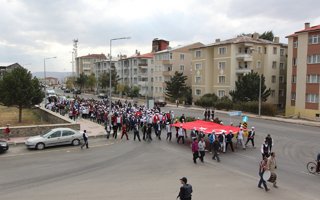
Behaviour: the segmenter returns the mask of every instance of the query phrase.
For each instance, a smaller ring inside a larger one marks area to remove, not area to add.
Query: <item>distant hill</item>
[[[51,77],[58,78],[60,80],[64,80],[64,78],[72,75],[72,72],[46,72],[46,77]],[[32,75],[37,77],[38,78],[44,78],[44,72],[33,72]]]

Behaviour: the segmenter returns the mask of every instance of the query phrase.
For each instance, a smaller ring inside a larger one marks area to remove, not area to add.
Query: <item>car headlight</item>
[[[0,146],[6,147],[8,145],[4,142],[0,142]]]

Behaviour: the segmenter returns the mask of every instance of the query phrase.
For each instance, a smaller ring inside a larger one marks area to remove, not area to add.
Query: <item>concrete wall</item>
[[[37,135],[44,133],[54,128],[70,128],[76,130],[80,130],[80,124],[73,121],[69,119],[65,118],[59,114],[42,108],[40,108],[34,111],[41,116],[44,121],[48,122],[48,124],[42,125],[22,126],[20,126],[10,127],[11,132],[10,137],[25,137]],[[0,132],[2,137],[3,135],[3,130],[7,127],[0,127]]]

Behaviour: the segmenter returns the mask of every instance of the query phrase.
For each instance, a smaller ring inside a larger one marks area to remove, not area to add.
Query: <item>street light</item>
[[[44,105],[46,104],[46,60],[50,59],[54,59],[57,58],[56,56],[54,57],[50,57],[44,58],[44,90],[45,94]]]
[[[262,88],[261,90],[262,84],[262,73],[259,77],[259,103],[258,114],[260,118],[261,114],[261,94],[262,90],[261,92]]]
[[[119,40],[132,39],[129,37],[119,37],[121,38],[116,38],[110,39],[110,52],[109,56],[110,58],[110,63],[109,78],[109,95],[110,111],[111,113],[112,105],[112,98],[111,85],[111,81],[112,83],[111,79],[112,75],[111,77],[111,71],[112,55],[111,57],[112,49],[112,41]]]

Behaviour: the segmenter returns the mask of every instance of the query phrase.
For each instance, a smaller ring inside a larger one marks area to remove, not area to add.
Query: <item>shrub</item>
[[[259,103],[255,101],[253,102],[241,102],[234,104],[233,109],[238,110],[239,110],[256,114],[258,114],[259,107]],[[274,116],[276,113],[276,108],[273,104],[267,103],[262,103],[261,108],[261,114],[264,115]]]
[[[220,109],[231,110],[233,107],[233,102],[226,96],[224,96],[215,103],[215,108],[219,109],[220,111]]]
[[[203,107],[214,107],[216,102],[218,101],[218,98],[216,94],[212,93],[213,94],[207,94],[203,95],[200,99],[195,102],[195,105]]]

